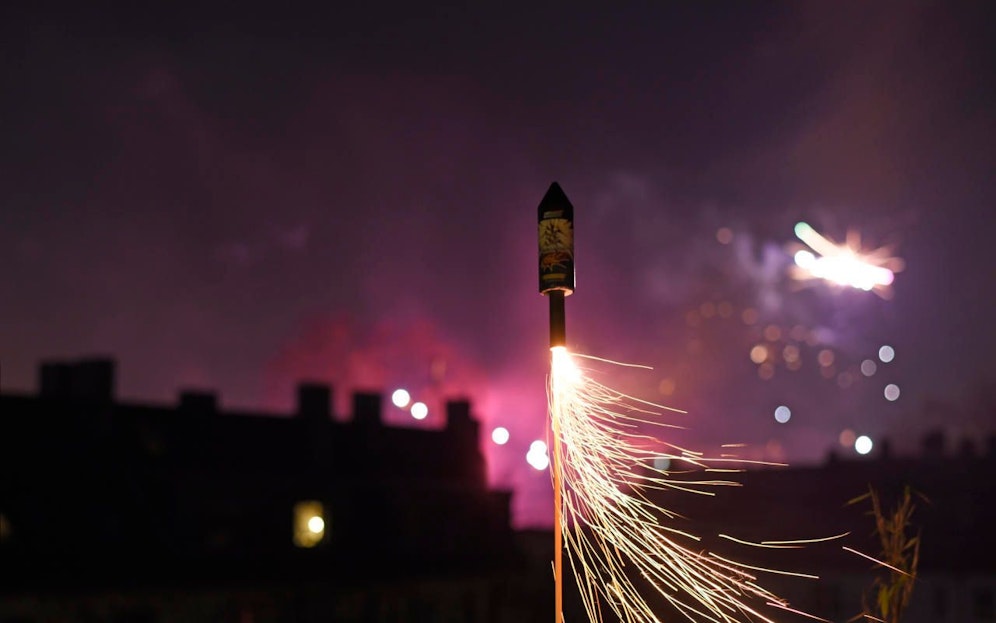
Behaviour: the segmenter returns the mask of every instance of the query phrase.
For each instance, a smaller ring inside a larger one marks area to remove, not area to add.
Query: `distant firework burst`
[[[792,274],[797,280],[820,279],[833,284],[868,291],[875,291],[884,297],[890,295],[895,273],[903,270],[903,260],[891,255],[891,249],[883,247],[868,251],[861,250],[860,235],[850,232],[846,244],[837,244],[823,236],[807,223],[799,221],[794,228],[796,236],[809,248],[800,248],[794,254],[795,269]]]
[[[606,605],[623,621],[652,623],[661,620],[636,582],[646,583],[655,599],[659,596],[691,621],[772,621],[769,615],[776,609],[801,614],[759,584],[757,572],[816,578],[810,575],[749,566],[701,549],[698,537],[674,526],[670,521],[680,516],[676,511],[661,507],[650,501],[651,493],[667,490],[714,496],[713,487],[738,486],[734,481],[708,477],[698,480],[676,478],[669,465],[679,462],[711,475],[742,470],[729,466],[735,458],[710,459],[696,452],[661,442],[644,432],[647,427],[672,427],[661,419],[662,410],[677,411],[625,395],[595,381],[576,362],[584,356],[570,354],[565,347],[553,347],[548,391],[554,452],[552,479],[560,491],[559,525],[554,528],[562,532],[589,620],[602,622],[601,605]],[[667,449],[663,453],[648,446],[651,442]],[[661,458],[667,458],[668,467],[659,467]]]

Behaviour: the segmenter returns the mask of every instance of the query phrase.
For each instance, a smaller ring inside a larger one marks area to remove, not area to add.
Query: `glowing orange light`
[[[323,506],[321,502],[311,500],[295,503],[293,510],[293,541],[296,546],[304,548],[316,547],[323,539],[325,535],[326,525]]]
[[[757,364],[761,364],[767,360],[768,356],[768,350],[766,346],[762,344],[759,344],[752,347],[749,355],[752,362]]]

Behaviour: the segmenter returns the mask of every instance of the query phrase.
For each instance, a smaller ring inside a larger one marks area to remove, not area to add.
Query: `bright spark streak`
[[[776,549],[793,549],[801,547],[801,545],[781,544],[775,544],[766,542],[758,543],[740,539],[724,534],[718,534],[719,537],[741,544],[756,547]]]
[[[913,577],[908,573],[894,566],[852,548],[846,546],[842,546],[842,550],[848,551],[889,569],[908,577]]]
[[[604,603],[626,623],[659,623],[659,618],[633,581],[638,576],[690,621],[708,620],[717,623],[736,623],[748,620],[774,623],[762,610],[767,606],[790,611],[785,601],[755,583],[750,569],[810,577],[806,575],[751,567],[695,548],[699,538],[668,525],[667,521],[681,515],[656,505],[649,496],[652,491],[671,490],[714,495],[710,488],[740,485],[732,481],[676,479],[677,470],[649,468],[662,452],[646,447],[648,439],[663,443],[675,453],[667,456],[703,470],[716,460],[639,432],[643,426],[670,427],[658,417],[667,407],[635,399],[600,384],[581,370],[573,356],[562,347],[554,348],[548,387],[549,410],[556,442],[547,445],[556,449],[550,477],[561,485],[560,529],[588,617],[593,623],[602,622],[600,607]],[[799,546],[788,543],[766,547],[788,548]]]
[[[847,244],[836,244],[820,234],[808,224],[801,222],[795,226],[796,236],[810,248],[797,251],[794,256],[796,266],[795,277],[801,279],[821,279],[834,284],[868,291],[875,290],[885,295],[894,280],[895,273],[903,269],[903,263],[901,259],[890,256],[890,248],[884,247],[868,252],[862,252],[860,248],[860,240],[856,235],[850,236]]]
[[[771,545],[802,544],[810,544],[830,541],[846,537],[850,535],[849,531],[840,534],[826,537],[822,537],[810,539],[787,540],[783,541],[762,541],[762,544]]]
[[[713,553],[712,556],[730,564],[755,570],[775,574],[818,580],[819,576],[803,573],[793,572],[748,565],[743,563],[730,560]]]

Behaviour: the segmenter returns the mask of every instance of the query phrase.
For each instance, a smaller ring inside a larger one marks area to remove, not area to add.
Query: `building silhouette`
[[[487,488],[484,461],[478,446],[479,426],[466,399],[447,402],[445,427],[436,430],[384,426],[380,394],[355,393],[350,419],[333,418],[331,387],[311,383],[299,386],[295,412],[289,415],[222,411],[212,392],[183,392],[175,406],[128,404],[114,400],[114,362],[106,358],[42,364],[38,395],[0,395],[0,510],[2,573],[1,621],[84,620],[303,620],[497,620],[505,584],[519,565],[510,524],[510,493]],[[168,591],[153,600],[131,599],[119,613],[106,600],[123,592]],[[86,607],[89,596],[104,596]]]
[[[477,424],[467,400],[448,401],[445,426],[437,430],[384,426],[379,393],[354,393],[349,418],[332,413],[332,387],[300,384],[293,414],[222,411],[213,392],[183,392],[175,405],[130,404],[115,400],[115,363],[107,358],[42,364],[37,394],[0,394],[0,623],[217,621],[243,623],[287,621],[513,623],[549,620],[553,606],[552,539],[549,530],[512,531],[509,492],[488,489]],[[743,486],[725,488],[713,498],[672,491],[652,493],[659,505],[679,512],[673,527],[702,536],[698,547],[753,565],[819,575],[819,581],[760,574],[759,581],[805,612],[842,622],[859,613],[877,566],[840,548],[843,543],[874,556],[880,552],[868,506],[845,504],[874,486],[888,509],[906,486],[922,494],[913,521],[922,536],[920,572],[906,622],[969,623],[996,620],[996,441],[979,446],[962,441],[950,449],[942,433],[927,434],[918,457],[896,457],[880,442],[876,456],[846,460],[831,456],[823,466],[752,470],[731,477]],[[751,541],[822,537],[848,532],[846,539],[789,550],[740,548],[720,534]],[[586,621],[567,569],[565,620]],[[683,620],[661,605],[661,620]]]

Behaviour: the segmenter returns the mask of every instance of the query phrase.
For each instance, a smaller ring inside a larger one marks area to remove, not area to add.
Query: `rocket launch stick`
[[[539,291],[548,297],[550,308],[550,350],[566,348],[565,297],[573,292],[574,286],[573,207],[558,184],[553,182],[538,207],[539,231]],[[562,525],[562,454],[560,442],[560,429],[556,414],[559,410],[558,405],[551,405],[551,417],[553,448],[551,464],[554,493],[554,565],[555,587],[555,623],[563,623],[563,573],[562,560],[563,544]]]

